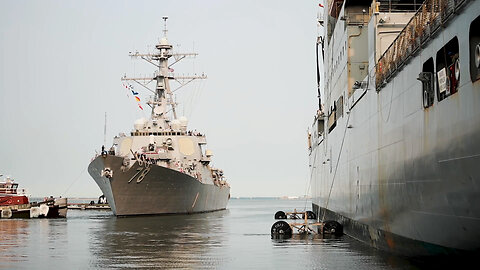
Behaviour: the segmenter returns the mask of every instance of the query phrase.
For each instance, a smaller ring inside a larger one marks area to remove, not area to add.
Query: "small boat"
[[[99,204],[81,203],[71,203],[69,204],[68,205],[68,209],[79,210],[111,210],[110,206],[107,204]]]
[[[3,181],[0,181],[0,218],[4,219],[11,218],[65,218],[67,213],[67,198],[54,198],[52,197],[46,198],[41,202],[36,202],[30,203],[28,198],[25,194],[25,190],[18,191],[18,183],[15,183],[13,179],[7,176]]]
[[[83,210],[111,210],[106,198],[103,194],[98,199],[97,203],[96,204],[93,200],[88,203],[68,203],[68,209]]]

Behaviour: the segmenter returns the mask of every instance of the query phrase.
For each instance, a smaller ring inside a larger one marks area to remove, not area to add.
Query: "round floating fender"
[[[306,211],[307,217],[307,219],[315,219],[317,218],[315,213],[312,211]],[[302,214],[302,219],[305,219],[305,214]]]
[[[331,220],[329,221],[325,221],[323,228],[323,233],[326,234],[330,234],[332,235],[339,236],[343,235],[343,227],[341,224],[336,221]]]
[[[30,218],[38,218],[40,214],[40,208],[38,207],[31,207],[30,210]]]
[[[49,207],[45,204],[41,204],[39,208],[39,217],[47,217],[49,211]]]
[[[1,212],[1,218],[6,219],[11,218],[12,216],[12,210],[9,208],[5,208],[7,209],[3,209]]]
[[[287,219],[287,217],[285,213],[286,212],[281,211],[277,211],[274,216],[275,219]]]
[[[278,221],[274,223],[271,228],[271,235],[274,236],[291,236],[292,234],[292,230],[290,226],[287,222],[283,221]]]

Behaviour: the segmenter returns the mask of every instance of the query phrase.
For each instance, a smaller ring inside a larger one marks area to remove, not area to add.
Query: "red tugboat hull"
[[[20,205],[24,204],[28,204],[29,202],[28,198],[25,196],[8,195],[6,196],[0,196],[0,206]]]

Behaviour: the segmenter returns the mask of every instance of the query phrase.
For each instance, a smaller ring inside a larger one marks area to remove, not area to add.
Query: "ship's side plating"
[[[312,172],[312,187],[313,207],[320,219],[338,219],[345,225],[345,232],[376,247],[415,256],[461,251],[478,251],[480,247],[480,172],[477,168],[480,161],[480,82],[475,50],[479,48],[479,1],[436,1],[438,5],[460,4],[454,14],[444,20],[441,27],[421,41],[420,47],[408,52],[404,60],[392,67],[379,66],[379,59],[415,14],[414,12],[383,12],[371,1],[335,1],[330,1],[325,18],[325,72],[324,109],[318,112],[311,131],[310,165]],[[443,70],[458,61],[458,79],[446,85]],[[425,84],[421,72],[432,74],[431,85]],[[378,76],[384,68],[395,69],[379,81]],[[430,87],[434,91],[426,91]]]
[[[160,166],[149,166],[144,163],[140,164],[136,161],[129,169],[123,168],[123,158],[114,156],[98,157],[89,165],[89,172],[92,176],[106,197],[114,214],[119,216],[132,215],[167,214],[183,214],[214,211],[219,210],[226,209],[229,197],[230,188],[227,186],[218,186],[211,184],[206,184],[202,183],[197,179],[173,169],[167,168]],[[108,178],[101,174],[104,168],[109,168],[115,172],[113,176]],[[148,173],[139,181],[140,174],[148,169]]]

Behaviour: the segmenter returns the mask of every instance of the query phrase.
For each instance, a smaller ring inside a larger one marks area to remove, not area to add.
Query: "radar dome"
[[[180,128],[180,120],[176,119],[174,119],[173,121],[172,119],[171,125],[173,130],[179,130]]]
[[[139,118],[141,119],[137,119],[134,123],[134,126],[135,130],[140,130],[144,128],[147,121],[145,118]]]
[[[160,41],[160,45],[168,45],[168,41],[166,37],[163,37]]]
[[[180,126],[180,127],[182,131],[186,131],[188,123],[188,119],[184,116],[183,116],[179,118]]]

